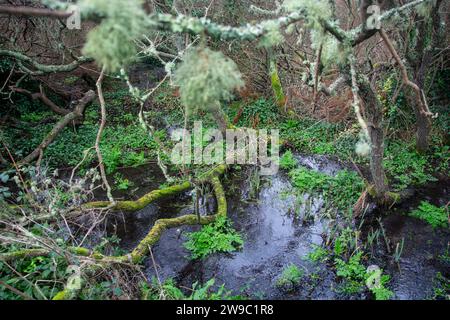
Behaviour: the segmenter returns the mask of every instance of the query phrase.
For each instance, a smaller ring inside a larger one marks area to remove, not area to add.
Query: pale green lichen
[[[180,95],[181,101],[190,113],[200,110],[211,110],[216,106],[219,101],[228,100],[233,97],[233,90],[242,87],[244,84],[241,74],[236,64],[231,59],[226,57],[220,52],[211,50],[207,48],[197,48],[189,51],[184,57],[183,61],[179,66],[174,73],[174,84],[180,87]]]
[[[431,14],[432,8],[436,6],[436,0],[427,0],[429,1],[419,4],[416,8],[417,13],[422,17],[426,18],[430,18],[431,16]]]
[[[286,10],[290,12],[301,11],[305,12],[306,17],[309,27],[316,29],[320,29],[320,19],[325,20],[331,20],[332,15],[332,11],[328,2],[328,0],[284,0],[283,6]]]
[[[83,50],[84,54],[94,59],[109,72],[115,72],[128,63],[132,61],[137,51],[134,40],[140,37],[144,32],[146,24],[146,14],[142,7],[142,1],[138,0],[128,0],[125,6],[122,0],[84,0],[79,3],[81,11],[85,14],[93,14],[102,17],[102,22],[88,33],[86,43]]]
[[[266,48],[276,46],[280,44],[284,41],[284,38],[280,30],[279,25],[276,21],[270,20],[261,23],[263,26],[267,31],[260,40],[259,45]]]

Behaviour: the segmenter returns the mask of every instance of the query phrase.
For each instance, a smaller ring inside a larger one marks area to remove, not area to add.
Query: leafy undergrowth
[[[191,255],[192,259],[201,259],[213,253],[220,252],[231,252],[237,250],[242,247],[244,242],[241,236],[233,229],[229,220],[225,217],[220,216],[213,223],[203,226],[200,231],[187,234],[188,239],[184,245],[187,249],[191,251]]]
[[[363,251],[359,251],[354,254],[346,261],[339,258],[335,258],[336,272],[337,276],[344,280],[341,289],[344,293],[353,294],[361,292],[365,286],[372,292],[376,300],[388,300],[393,297],[393,292],[386,288],[386,284],[390,281],[390,276],[382,273],[382,269],[376,268],[373,271],[363,265],[361,261],[363,255]]]
[[[414,210],[409,213],[410,216],[423,220],[428,223],[434,228],[441,227],[448,227],[449,223],[449,218],[448,207],[437,207],[425,201],[422,201],[418,208]]]
[[[67,277],[66,273],[67,263],[60,255],[52,254],[47,257],[37,257],[29,259],[21,259],[10,263],[0,262],[0,281],[7,285],[0,285],[0,300],[33,299],[51,299],[58,291],[62,290]],[[13,251],[18,248],[10,247],[9,250]],[[14,292],[9,288],[15,288]]]
[[[384,164],[387,173],[392,179],[392,186],[395,191],[400,191],[408,187],[422,185],[429,182],[438,180],[431,174],[436,171],[431,166],[434,155],[422,155],[415,151],[412,146],[409,146],[399,142],[394,142],[389,144],[386,153]]]
[[[336,292],[347,298],[357,296],[370,290],[375,300],[389,300],[395,295],[388,287],[390,280],[390,276],[382,273],[384,271],[377,266],[366,267],[362,262],[367,258],[363,250],[357,248],[356,238],[357,234],[353,229],[346,228],[335,238],[333,250],[319,246],[315,246],[313,250],[306,256],[306,260],[315,263],[325,264],[334,268],[337,277],[339,281]]]
[[[136,123],[128,126],[123,125],[109,126],[105,128],[102,140],[100,145],[102,152],[106,168],[108,173],[114,173],[119,166],[135,166],[143,164],[150,159],[154,159],[158,145],[153,139],[149,138],[145,131]],[[57,138],[45,151],[43,161],[48,163],[52,168],[69,167],[77,165],[83,158],[83,151],[84,151],[94,146],[98,128],[95,124],[86,124],[81,126],[75,131],[71,128],[66,128]],[[27,139],[18,139],[11,131],[7,138],[8,144],[14,146],[14,150],[16,158],[20,158],[31,152],[34,148],[38,146],[47,133],[51,130],[53,124],[48,124],[39,126],[33,128],[33,134]],[[84,166],[85,168],[97,160],[92,149],[90,155],[86,160]],[[164,141],[165,134],[161,131],[156,134]]]
[[[289,150],[280,158],[280,166],[282,169],[289,170],[289,175],[292,184],[299,193],[314,193],[323,195],[325,199],[331,202],[337,209],[346,209],[354,204],[358,199],[361,193],[364,189],[364,182],[358,174],[352,171],[342,170],[337,173],[335,177],[323,173],[298,166],[297,162]]]
[[[215,279],[213,278],[209,280],[203,285],[201,285],[197,282],[194,283],[189,291],[189,294],[185,294],[180,288],[176,286],[174,280],[169,278],[160,284],[154,279],[153,283],[150,287],[146,282],[141,284],[142,299],[145,300],[244,300],[243,296],[232,295],[231,291],[226,290],[224,283],[215,290],[213,290]]]
[[[334,124],[307,118],[299,120],[288,119],[280,124],[280,137],[298,151],[303,153],[327,155],[337,155],[345,160],[351,156],[356,156],[354,152],[355,145],[358,140],[358,136],[352,128],[346,129],[342,124]]]
[[[276,127],[280,122],[282,118],[277,105],[270,99],[260,98],[254,101],[246,102],[238,101],[233,103],[225,109],[230,120],[235,125],[239,127],[259,128]]]

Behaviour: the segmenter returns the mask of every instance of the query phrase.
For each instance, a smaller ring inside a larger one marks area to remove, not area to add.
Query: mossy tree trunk
[[[269,70],[268,71],[270,78],[271,87],[273,92],[275,102],[282,112],[285,112],[286,97],[285,97],[282,86],[278,71],[276,56],[273,51],[274,50],[269,49],[267,54],[268,60],[268,66]]]

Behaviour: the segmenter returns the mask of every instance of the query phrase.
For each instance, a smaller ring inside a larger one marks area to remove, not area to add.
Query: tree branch
[[[71,111],[60,107],[57,105],[47,97],[41,84],[40,87],[40,92],[38,93],[33,93],[28,90],[25,89],[12,86],[10,88],[13,92],[20,93],[26,95],[32,99],[32,100],[36,100],[38,99],[43,103],[49,107],[52,111],[60,115],[64,116],[70,113]]]
[[[85,63],[95,61],[91,58],[85,57],[83,56],[78,58],[74,61],[68,64],[54,65],[50,65],[42,64],[23,54],[19,52],[9,50],[5,50],[1,49],[0,52],[0,56],[6,56],[14,59],[22,63],[28,63],[38,71],[26,70],[34,75],[41,75],[47,73],[66,72],[70,72],[74,70],[80,66],[80,65]]]
[[[406,67],[402,61],[396,50],[394,46],[390,40],[384,29],[380,29],[380,34],[387,48],[395,60],[399,67],[401,72],[402,78],[403,83],[411,88],[415,92],[418,105],[419,105],[420,111],[423,115],[429,116],[433,116],[429,109],[424,95],[422,90],[420,89],[418,85],[409,79]]]
[[[94,91],[90,90],[84,96],[79,102],[73,111],[64,116],[53,128],[49,134],[48,134],[37,148],[17,164],[21,165],[28,164],[39,156],[44,149],[48,147],[54,140],[58,135],[67,125],[73,121],[82,117],[86,106],[90,104],[94,100],[95,96]]]
[[[0,14],[4,14],[20,16],[48,17],[49,18],[64,19],[70,17],[72,14],[72,12],[62,11],[57,11],[49,9],[43,8],[38,8],[26,6],[12,6],[0,5]]]

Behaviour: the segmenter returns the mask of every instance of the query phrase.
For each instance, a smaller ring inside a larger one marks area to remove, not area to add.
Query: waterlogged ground
[[[304,194],[302,204],[291,193],[292,187],[286,175],[282,173],[262,179],[258,192],[255,186],[255,179],[248,178],[255,173],[245,169],[228,175],[226,183],[228,204],[228,215],[237,230],[243,235],[245,242],[242,250],[228,254],[214,254],[202,260],[191,261],[189,251],[183,247],[187,233],[201,228],[188,226],[166,231],[152,250],[154,260],[149,258],[145,262],[145,271],[150,280],[157,272],[160,279],[174,278],[179,286],[190,288],[194,282],[204,283],[214,277],[217,285],[223,284],[234,293],[254,298],[291,299],[331,299],[350,298],[338,292],[339,282],[331,266],[309,262],[305,257],[316,245],[322,245],[331,229],[331,221],[327,219],[324,200]],[[394,291],[396,299],[424,299],[432,296],[437,272],[449,277],[449,263],[437,258],[446,251],[450,237],[448,230],[435,230],[421,221],[402,214],[416,208],[421,199],[443,206],[448,200],[448,184],[439,183],[422,191],[418,189],[410,200],[391,213],[374,211],[366,217],[367,221],[363,230],[363,236],[372,227],[376,227],[381,223],[373,217],[382,216],[381,222],[388,240],[395,244],[405,239],[399,267],[393,260],[391,252],[387,252],[383,241],[373,244],[373,261],[393,277],[389,286]],[[151,205],[136,213],[129,213],[110,219],[109,232],[119,234],[123,249],[131,249],[143,238],[156,220],[165,217],[173,217],[193,212],[192,195],[188,192],[173,199],[167,199]],[[297,156],[298,163],[310,169],[332,175],[347,166],[322,156]],[[292,262],[303,270],[305,275],[298,289],[288,292],[277,288],[276,282],[283,269]],[[212,196],[205,199],[201,214],[213,213],[215,204]],[[142,172],[123,172],[131,178],[141,175],[140,183],[146,183],[142,176],[151,176],[151,167]],[[145,191],[158,186],[158,177],[145,184]],[[353,298],[365,299],[364,294]],[[141,187],[136,195],[142,193]]]
[[[442,207],[448,203],[450,187],[448,181],[433,184],[414,191],[409,199],[383,217],[382,224],[386,232],[386,236],[394,247],[398,244],[404,243],[399,265],[397,265],[392,257],[393,252],[387,252],[385,245],[379,244],[374,250],[375,260],[387,270],[392,277],[391,288],[395,293],[397,299],[421,299],[433,297],[434,289],[437,284],[436,274],[440,272],[447,280],[450,276],[450,262],[448,258],[448,250],[450,242],[450,233],[448,229],[439,228],[434,229],[428,224],[418,219],[406,216],[405,214],[417,208],[421,201],[427,201],[437,206]],[[446,252],[447,258],[443,258]]]

